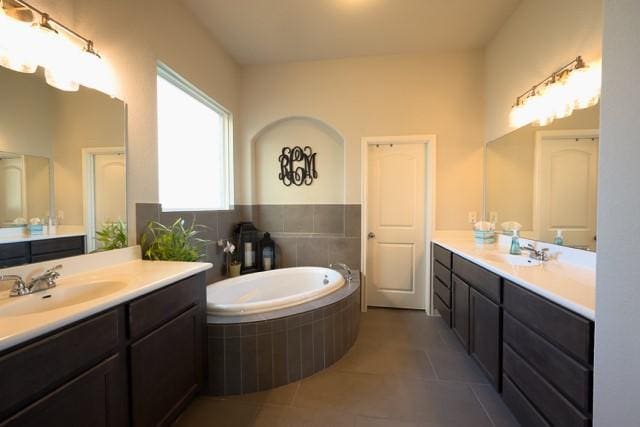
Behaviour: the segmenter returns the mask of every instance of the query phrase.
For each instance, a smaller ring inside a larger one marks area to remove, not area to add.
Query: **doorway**
[[[562,230],[565,245],[582,249],[595,250],[596,243],[598,150],[598,130],[565,130],[561,131],[540,131],[536,133],[534,185],[534,211],[533,218],[534,234],[538,240],[552,242],[558,230]]]
[[[362,190],[363,198],[362,214],[363,232],[362,242],[364,287],[363,306],[417,309],[424,310],[429,314],[433,314],[430,280],[430,242],[434,223],[435,177],[435,136],[429,135],[363,138],[362,151],[363,166],[362,177],[363,186]]]
[[[87,251],[91,252],[100,249],[96,237],[96,232],[101,230],[105,224],[121,221],[126,222],[126,164],[124,147],[109,147],[105,148],[93,148],[83,149],[84,195],[84,205],[85,227],[87,235]]]

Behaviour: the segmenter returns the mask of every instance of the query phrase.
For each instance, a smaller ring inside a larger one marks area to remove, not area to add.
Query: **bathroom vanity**
[[[105,253],[72,258],[61,263],[72,272],[69,277],[63,275],[55,289],[9,299],[4,293],[0,299],[0,426],[66,426],[70,425],[119,426],[131,425],[142,426],[169,425],[202,386],[205,372],[205,272],[211,265],[204,263],[179,263],[143,261],[139,259],[117,262],[110,261],[112,265],[75,274],[82,264],[92,264],[92,257],[114,257]],[[135,248],[121,250],[131,253]]]
[[[591,426],[592,405],[594,315],[595,293],[595,272],[580,266],[551,261],[538,265],[526,265],[526,258],[512,259],[501,252],[497,245],[475,246],[472,239],[444,239],[436,239],[432,245],[434,302],[443,319],[453,330],[464,347],[497,390],[501,391],[503,400],[522,424],[529,426]]]
[[[54,237],[48,236],[37,236],[14,239],[10,242],[5,242],[0,238],[0,268],[5,268],[20,265],[47,261],[81,255],[85,253],[85,235],[63,235]]]

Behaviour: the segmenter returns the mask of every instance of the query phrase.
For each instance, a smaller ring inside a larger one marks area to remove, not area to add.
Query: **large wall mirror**
[[[529,125],[516,130],[486,145],[485,206],[485,218],[496,223],[496,229],[505,231],[513,227],[514,222],[520,224],[522,237],[553,243],[559,232],[562,236],[564,245],[595,252],[597,235],[596,224],[599,127],[599,104],[586,109],[577,110],[569,117],[553,121],[551,125],[540,127]]]
[[[0,91],[2,98],[0,105],[0,245],[48,239],[56,239],[68,236],[84,236],[84,252],[90,252],[126,244],[126,176],[126,105],[121,101],[82,86],[78,92],[65,92],[47,85],[42,69],[33,74],[18,73],[0,66]],[[29,224],[43,224],[42,230]]]

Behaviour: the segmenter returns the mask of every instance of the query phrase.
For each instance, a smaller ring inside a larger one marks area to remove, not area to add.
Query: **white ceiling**
[[[217,41],[241,64],[271,63],[371,55],[429,52],[484,47],[519,4],[521,0],[182,0],[200,21],[210,30]]]

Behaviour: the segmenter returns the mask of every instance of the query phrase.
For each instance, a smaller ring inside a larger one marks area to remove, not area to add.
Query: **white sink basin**
[[[533,267],[541,265],[541,261],[533,259],[525,255],[498,254],[492,254],[486,257],[492,260],[508,264],[512,266],[529,267]]]
[[[0,315],[9,316],[17,316],[45,312],[83,303],[110,295],[126,287],[128,283],[117,281],[99,281],[86,284],[78,285],[64,285],[53,288],[49,290],[35,293],[30,295],[11,298],[4,304],[0,304]]]

